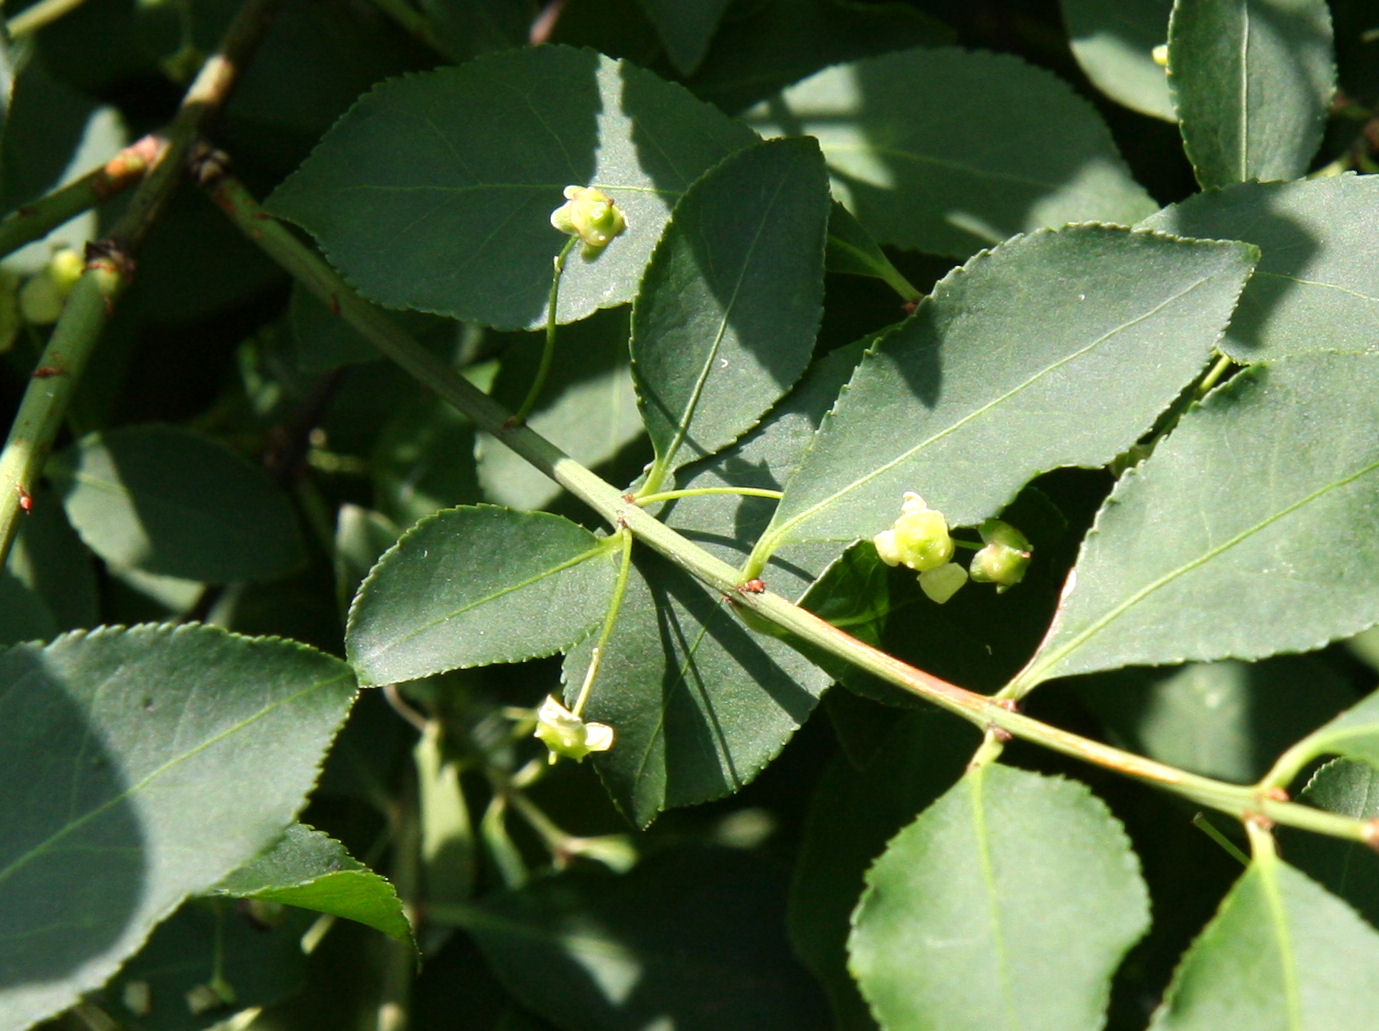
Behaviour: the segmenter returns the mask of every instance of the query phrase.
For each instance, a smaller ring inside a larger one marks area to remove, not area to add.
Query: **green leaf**
[[[846,968],[846,943],[851,914],[862,891],[865,871],[895,834],[958,779],[979,742],[978,736],[932,711],[920,711],[894,719],[889,733],[863,766],[856,765],[844,755],[837,755],[824,771],[812,796],[789,899],[788,930],[795,952],[821,980],[829,994],[838,1028],[860,1028],[870,1025],[866,1006]]]
[[[1226,186],[1249,180],[1288,180],[1304,175],[1321,140],[1335,79],[1331,22],[1325,0],[1176,0],[1169,28],[1169,81],[1185,149],[1203,188]]]
[[[491,895],[461,915],[460,923],[477,941],[496,977],[526,1006],[562,1027],[638,1031],[654,1028],[715,1028],[721,1031],[809,1031],[826,1027],[825,1008],[816,986],[791,955],[783,934],[784,887],[773,867],[747,852],[682,846],[650,857],[623,876],[570,870],[532,883],[526,890]]]
[[[162,575],[209,582],[273,578],[284,574],[303,561],[302,543],[293,511],[286,497],[268,475],[222,445],[173,427],[151,425],[119,428],[87,437],[50,461],[48,473],[62,495],[68,518],[85,543],[109,564]]]
[[[616,576],[609,543],[566,519],[542,513],[521,513],[493,506],[466,506],[439,512],[413,526],[380,560],[361,587],[350,610],[345,654],[365,684],[407,681],[458,668],[519,661],[563,650],[590,631],[598,622]]]
[[[699,174],[725,156],[755,141],[751,131],[677,87],[637,68],[585,51],[551,46],[486,55],[466,65],[391,80],[368,92],[330,131],[303,166],[271,196],[268,207],[315,234],[330,259],[361,293],[388,307],[418,308],[506,329],[544,326],[554,258],[566,240],[548,222],[567,185],[593,185],[606,192],[626,215],[628,229],[591,260],[572,255],[560,282],[559,322],[571,321],[630,300],[673,205]]]
[[[1283,844],[1293,864],[1326,888],[1353,906],[1373,925],[1379,919],[1379,856],[1367,845],[1316,834],[1291,831]],[[1367,762],[1338,759],[1326,764],[1312,776],[1299,797],[1299,801],[1333,812],[1364,820],[1379,819],[1379,770]]]
[[[1048,639],[1016,681],[1025,690],[1048,678],[1124,666],[1228,658],[1252,659],[1281,652],[1306,651],[1379,622],[1379,586],[1369,572],[1379,560],[1379,540],[1369,531],[1379,518],[1379,414],[1372,401],[1379,382],[1379,356],[1324,354],[1287,359],[1246,369],[1188,413],[1150,459],[1119,482],[1086,540]]]
[[[601,665],[583,716],[614,727],[612,750],[594,755],[593,762],[617,806],[638,825],[648,825],[660,811],[726,796],[747,784],[775,757],[810,713],[830,679],[782,640],[748,631],[721,596],[655,554],[636,555],[615,627],[600,653]],[[567,655],[564,673],[566,700],[572,705],[584,679],[594,641],[587,639]]]
[[[1165,69],[1152,58],[1153,49],[1166,43],[1173,0],[1062,0],[1060,4],[1072,51],[1083,71],[1102,92],[1123,105],[1147,115],[1172,121],[1175,117]]]
[[[5,635],[5,642],[52,636],[58,631],[94,626],[98,621],[98,583],[90,552],[84,548],[68,523],[56,496],[44,485],[35,485],[32,491],[33,507],[22,522],[5,564],[4,590],[22,591],[29,604],[0,602],[0,634]],[[21,634],[12,632],[17,626],[30,626],[30,632]],[[40,626],[52,628],[48,632],[36,633],[31,631]]]
[[[641,408],[657,456],[647,484],[653,491],[675,467],[729,445],[795,382],[809,361],[822,309],[824,247],[829,200],[822,159],[813,140],[783,140],[760,144],[733,155],[699,179],[680,201],[654,254],[633,311],[631,337],[633,367]]]
[[[322,832],[296,822],[288,827],[286,834],[272,849],[230,874],[215,887],[213,895],[266,900],[342,917],[370,926],[401,942],[411,943],[411,929],[392,884],[350,856],[342,844]]]
[[[899,273],[872,236],[846,208],[834,201],[830,208],[828,241],[825,257],[826,269],[829,273],[858,275],[881,279],[908,300],[917,300],[923,295]]]
[[[1217,1031],[1226,1026],[1258,1031],[1370,1031],[1379,1005],[1379,981],[1372,974],[1379,965],[1379,936],[1351,908],[1287,864],[1272,856],[1255,860],[1226,897],[1216,915],[1186,953],[1150,1031]]]
[[[626,482],[615,474],[628,465],[628,480],[642,469],[649,455],[631,376],[628,346],[628,308],[599,313],[559,332],[546,384],[526,424],[585,467],[604,472],[604,479]],[[520,509],[537,509],[549,506],[562,495],[562,488],[492,436],[479,432],[475,446],[479,479],[486,500]],[[490,396],[513,412],[523,401],[537,373],[544,341],[541,336],[531,333],[505,350]],[[610,462],[617,468],[607,471]]]
[[[909,1031],[1090,1031],[1102,1027],[1111,977],[1122,957],[1149,926],[1148,896],[1124,831],[1105,806],[1082,785],[993,764],[970,772],[896,837],[869,873],[849,943],[850,967],[880,1024]]]
[[[322,756],[354,700],[355,685],[345,664],[301,645],[235,636],[210,627],[144,627],[69,634],[44,647],[17,645],[0,656],[0,749],[12,769],[25,771],[0,785],[0,969],[0,1028],[17,1031],[70,1005],[83,993],[101,985],[187,895],[205,891],[280,837],[315,780]]]
[[[1033,475],[1062,465],[1101,465],[1132,444],[1207,360],[1248,273],[1253,255],[1246,245],[1181,240],[1111,227],[1082,226],[1024,236],[977,257],[942,280],[912,318],[870,351],[818,433],[814,445],[790,483],[758,550],[765,555],[787,541],[828,539],[846,541],[874,535],[897,518],[903,491],[916,490],[953,525],[974,525],[999,510]]]
[[[1317,351],[1379,351],[1379,269],[1369,256],[1370,226],[1379,216],[1379,177],[1347,175],[1290,183],[1245,183],[1217,192],[1197,194],[1148,218],[1141,224],[1154,230],[1198,237],[1240,239],[1260,247],[1259,267],[1244,290],[1221,349],[1237,361],[1246,363]]]
[[[1290,778],[1314,759],[1326,755],[1335,755],[1379,766],[1379,692],[1375,692],[1312,732],[1288,750],[1287,755],[1279,760],[1279,768]]]
[[[831,67],[790,88],[753,111],[748,121],[765,134],[816,135],[831,169],[834,194],[880,242],[962,258],[1020,232],[1085,220],[1131,223],[1153,211],[1154,202],[1130,176],[1097,112],[1062,81],[1011,56],[944,48],[910,50]]]
[[[681,0],[639,0],[664,44],[671,62],[682,75],[691,76],[703,61],[713,35],[732,0],[701,0],[697,3],[686,4]]]

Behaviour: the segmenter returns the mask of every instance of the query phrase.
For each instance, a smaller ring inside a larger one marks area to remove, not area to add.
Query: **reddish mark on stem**
[[[31,376],[36,379],[44,379],[66,374],[66,370],[60,366],[48,365],[43,365],[36,368]]]
[[[341,308],[338,296],[332,292],[329,304],[332,315],[338,317],[341,313]]]
[[[16,486],[19,506],[26,514],[32,512],[33,508],[33,499],[31,495],[22,484]]]
[[[1274,786],[1266,789],[1262,794],[1264,798],[1274,801],[1283,802],[1288,802],[1290,798],[1289,794],[1285,788],[1278,786]]]
[[[766,590],[766,586],[763,580],[759,578],[754,578],[736,586],[736,590],[740,593],[745,594],[749,593],[756,594],[762,593]]]

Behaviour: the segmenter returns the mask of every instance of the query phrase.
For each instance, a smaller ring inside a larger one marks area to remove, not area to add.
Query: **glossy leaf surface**
[[[1111,977],[1127,949],[1142,935],[1149,923],[1148,896],[1124,831],[1105,806],[1083,785],[994,764],[968,773],[894,839],[866,877],[868,887],[854,914],[849,948],[851,969],[881,1025],[915,1031],[1092,1031],[1102,1026]]]
[[[144,627],[67,635],[42,648],[20,644],[0,656],[0,728],[7,765],[26,774],[4,779],[0,818],[0,1029],[21,1029],[74,1003],[81,993],[100,986],[187,895],[203,892],[279,838],[314,783],[322,756],[354,700],[355,683],[344,663],[300,645],[239,637],[209,627]]]
[[[910,319],[870,351],[818,433],[815,444],[790,482],[762,548],[800,540],[870,538],[895,521],[904,491],[917,491],[953,525],[973,525],[1001,509],[1033,475],[1062,465],[1102,465],[1132,443],[1206,362],[1252,265],[1246,245],[1186,241],[1110,227],[1082,226],[1021,237],[978,257],[943,279]]]
[[[1304,174],[1322,137],[1335,77],[1331,24],[1325,0],[1176,0],[1169,28],[1169,82],[1187,154],[1203,187],[1222,187],[1249,180],[1288,180]]]
[[[232,873],[214,888],[217,895],[265,900],[330,914],[366,924],[402,942],[411,942],[410,926],[392,884],[350,856],[341,843],[320,831],[295,822],[272,849]]]
[[[584,716],[615,728],[612,750],[596,754],[592,761],[617,805],[638,825],[647,825],[663,809],[698,803],[733,793],[755,778],[807,718],[830,679],[781,639],[750,631],[734,613],[731,604],[659,556],[637,554],[613,633],[602,650],[600,668]],[[589,663],[592,639],[587,639],[569,653],[565,664],[566,702],[573,704]]]
[[[285,574],[304,558],[295,516],[282,490],[259,468],[219,444],[168,426],[123,427],[86,438],[51,461],[50,472],[74,528],[89,547],[110,564],[162,575],[209,582],[268,578]]]
[[[1204,1031],[1230,1026],[1273,1031],[1368,1031],[1379,1006],[1379,981],[1372,976],[1379,962],[1379,935],[1348,906],[1283,861],[1272,857],[1254,861],[1224,900],[1217,914],[1187,952],[1150,1031]]]
[[[1146,219],[1142,224],[1156,230],[1197,237],[1243,240],[1260,247],[1260,263],[1243,293],[1221,348],[1238,362],[1254,362],[1296,354],[1330,350],[1357,352],[1379,350],[1379,267],[1373,259],[1371,227],[1379,216],[1379,176],[1343,176],[1286,183],[1245,183],[1221,191],[1197,194]]]
[[[1379,558],[1379,541],[1370,530],[1379,516],[1379,414],[1372,402],[1379,379],[1379,356],[1324,354],[1284,360],[1247,369],[1192,410],[1146,462],[1119,482],[1086,540],[1052,630],[1029,667],[1017,679],[1026,689],[1047,678],[1135,664],[1165,664],[1194,659],[1257,658],[1281,652],[1310,650],[1379,622],[1379,589],[1370,573]]]
[[[1012,57],[948,48],[909,50],[831,67],[787,89],[749,114],[749,122],[765,135],[812,135],[818,138],[832,174],[834,194],[880,242],[961,258],[1017,233],[1077,221],[1133,222],[1151,212],[1154,203],[1129,175],[1096,111],[1056,77]]]
[[[681,200],[653,256],[633,311],[631,350],[641,408],[657,457],[650,477],[654,483],[677,466],[720,449],[753,425],[762,412],[790,388],[809,361],[822,308],[824,245],[829,206],[826,174],[816,145],[810,140],[781,140],[761,144],[735,154],[700,178]]]
[[[351,608],[345,653],[364,683],[386,683],[410,680],[449,670],[549,655],[574,643],[597,623],[616,574],[608,544],[567,519],[542,513],[521,513],[494,506],[468,506],[446,510],[421,521],[385,553],[361,587]]]
[[[274,193],[268,206],[316,235],[331,262],[365,295],[389,307],[419,308],[503,328],[543,326],[551,282],[551,263],[566,241],[548,222],[567,185],[597,186],[624,212],[628,229],[590,260],[572,252],[560,284],[559,321],[572,321],[631,299],[674,202],[700,173],[726,155],[755,141],[749,129],[652,74],[588,51],[546,46],[487,55],[465,65],[392,80],[367,93],[321,142],[306,163]]]

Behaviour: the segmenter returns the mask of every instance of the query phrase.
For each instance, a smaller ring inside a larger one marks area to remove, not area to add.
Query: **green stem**
[[[1230,357],[1223,354],[1197,385],[1196,394],[1198,398],[1204,397],[1216,384],[1224,373],[1231,368],[1234,363]]]
[[[1244,866],[1249,866],[1249,857],[1243,852],[1206,818],[1204,814],[1199,812],[1192,819],[1193,825],[1203,832],[1215,843]]]
[[[16,40],[23,36],[31,34],[81,6],[86,0],[40,0],[6,21],[5,28],[10,40]]]
[[[784,496],[782,491],[763,488],[735,487],[718,487],[687,488],[637,496],[634,501],[639,507],[682,498],[715,495],[734,495],[750,497],[758,497],[779,500]]]
[[[263,211],[241,185],[226,176],[213,188],[213,198],[252,239],[306,287],[334,306],[353,328],[445,400],[603,517],[611,527],[623,527],[736,606],[749,611],[798,639],[987,730],[994,727],[1057,752],[1144,781],[1241,820],[1260,818],[1359,842],[1379,838],[1379,821],[1364,821],[1261,795],[1256,789],[1202,777],[1065,731],[1013,711],[1013,706],[954,685],[860,641],[808,611],[769,591],[742,591],[743,578],[738,571],[651,516],[623,494],[527,427],[513,425],[508,413],[378,311],[352,293],[342,279],[309,248]]]
[[[556,321],[559,286],[565,261],[577,238],[571,237],[553,261],[553,274],[548,303],[548,315],[542,353],[537,371],[526,395],[513,418],[514,423],[524,424],[532,411],[547,380],[555,351]]]
[[[614,628],[626,591],[631,563],[633,536],[624,529],[617,532],[621,542],[620,567],[601,631],[597,642],[592,651],[589,667],[577,698],[570,712],[580,718],[585,707],[601,662],[601,656]]]
[[[268,17],[281,0],[248,0],[229,25],[219,51],[208,59],[188,90],[167,134],[167,141],[148,164],[148,172],[107,239],[89,246],[85,270],[72,290],[26,390],[0,458],[0,568],[4,563],[23,514],[32,503],[30,488],[38,476],[60,428],[71,397],[119,296],[127,286],[132,272],[132,258],[179,183],[186,153],[203,122],[222,105],[267,24]]]
[[[430,20],[423,12],[413,7],[405,0],[373,0],[375,6],[394,21],[406,32],[433,50],[455,60],[460,60],[448,52],[444,44],[436,35]]]
[[[156,135],[147,135],[122,150],[109,161],[78,179],[30,203],[22,205],[13,213],[0,222],[0,257],[6,256],[23,246],[42,237],[80,213],[129,188],[142,179],[164,144]]]

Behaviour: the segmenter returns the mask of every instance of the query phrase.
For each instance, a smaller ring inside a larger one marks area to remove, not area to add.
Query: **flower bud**
[[[1021,581],[1032,557],[1032,550],[1028,541],[1021,532],[1001,520],[987,519],[978,530],[985,546],[974,555],[969,573],[974,581],[995,583],[999,593]]]
[[[32,325],[50,325],[58,320],[67,297],[81,275],[84,267],[84,258],[73,249],[67,248],[54,253],[47,266],[27,281],[20,290],[18,296],[19,311],[24,320]]]
[[[967,582],[968,576],[967,571],[961,566],[955,563],[949,563],[921,572],[918,579],[921,589],[936,604],[944,604]]]
[[[893,530],[896,548],[904,565],[919,572],[935,569],[949,562],[954,554],[955,546],[948,530],[946,519],[937,511],[926,509],[903,514],[894,525]]]
[[[584,243],[584,257],[592,257],[626,229],[626,218],[608,196],[598,189],[570,185],[563,190],[567,202],[555,210],[550,217],[552,226],[566,235],[579,237]]]
[[[537,712],[537,724],[534,735],[549,748],[549,760],[553,763],[562,756],[580,761],[591,752],[608,750],[612,746],[614,735],[612,728],[605,724],[593,722],[587,723],[569,710],[554,697],[548,697]]]

